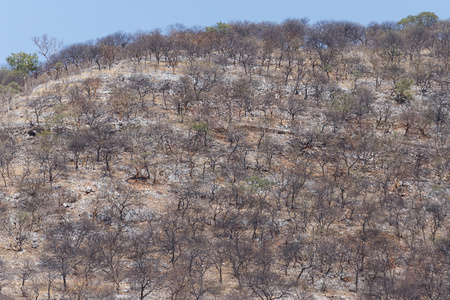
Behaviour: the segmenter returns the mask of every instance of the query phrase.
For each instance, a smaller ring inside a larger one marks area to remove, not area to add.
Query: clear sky
[[[306,17],[313,23],[322,20],[347,20],[365,25],[371,22],[397,21],[408,15],[415,15],[423,11],[435,12],[441,19],[450,19],[450,0],[282,0],[223,0],[219,1],[207,0],[129,0],[125,1],[115,0],[0,0],[0,66],[6,65],[5,58],[12,53],[23,51],[29,53],[38,51],[30,38],[45,34],[63,41],[64,45],[96,39],[117,31],[133,33],[139,30],[165,29],[170,25],[180,23],[188,27],[197,26],[211,26],[220,21],[224,22],[249,20],[253,22],[270,21],[279,23],[288,18],[301,18]]]

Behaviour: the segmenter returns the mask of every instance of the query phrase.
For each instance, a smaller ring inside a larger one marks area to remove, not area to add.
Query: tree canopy
[[[20,52],[18,53],[12,53],[11,56],[7,57],[6,60],[12,70],[17,71],[19,71],[25,74],[28,74],[32,72],[37,70],[38,64],[38,57],[36,53],[28,54],[24,52]]]
[[[401,19],[398,23],[401,27],[416,26],[430,27],[434,25],[437,21],[438,17],[435,13],[431,12],[421,12],[420,14],[416,15],[409,15],[405,18]]]

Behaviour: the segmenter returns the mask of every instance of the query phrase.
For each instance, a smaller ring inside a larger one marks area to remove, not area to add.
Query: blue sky
[[[223,1],[189,0],[129,0],[125,1],[113,0],[0,0],[0,26],[1,30],[0,55],[0,66],[6,65],[5,58],[12,53],[23,51],[29,53],[38,51],[30,38],[45,34],[63,41],[64,45],[95,39],[117,31],[134,33],[138,30],[164,29],[173,24],[180,23],[188,27],[197,26],[210,26],[220,21],[224,22],[249,20],[253,22],[270,21],[279,23],[288,18],[300,18],[307,17],[311,23],[322,20],[347,20],[365,25],[373,21],[397,21],[408,15],[415,15],[423,11],[433,11],[442,19],[450,19],[450,0],[309,0],[227,0]]]

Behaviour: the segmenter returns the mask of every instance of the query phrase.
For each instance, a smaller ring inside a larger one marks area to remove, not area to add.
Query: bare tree
[[[64,290],[66,290],[68,285],[67,282],[67,276],[73,272],[77,265],[78,265],[82,262],[81,251],[84,241],[88,234],[90,229],[80,222],[75,223],[69,222],[64,222],[51,228],[49,228],[46,234],[46,242],[45,249],[48,249],[43,255],[41,259],[42,263],[57,271],[60,275],[62,277]]]
[[[155,240],[153,236],[155,229],[153,224],[149,223],[147,228],[144,231],[136,233],[132,238],[129,256],[131,260],[131,266],[127,277],[131,280],[133,288],[137,290],[139,295],[139,299],[142,300],[151,295],[155,291],[163,287],[163,277],[160,268],[160,261],[155,256],[156,246],[154,242]]]
[[[26,259],[25,261],[24,259],[22,266],[17,270],[17,274],[20,282],[20,286],[19,287],[21,291],[21,293],[23,297],[28,297],[27,289],[26,289],[25,285],[26,283],[37,271],[32,261],[28,259]]]
[[[62,41],[60,41],[54,37],[50,37],[46,34],[44,34],[40,37],[33,37],[32,40],[39,50],[38,52],[48,61],[58,52],[62,45]]]
[[[146,109],[145,101],[145,97],[150,93],[155,92],[157,88],[153,78],[142,74],[137,74],[139,75],[134,75],[129,78],[130,84],[129,82],[129,87],[138,95],[140,103],[141,103],[141,109]],[[153,103],[155,100],[155,95],[153,98]]]
[[[17,152],[16,143],[12,135],[8,131],[4,130],[0,132],[0,168],[1,176],[3,180],[5,188],[7,184],[6,178],[11,176],[11,171],[12,164]]]
[[[40,122],[40,118],[44,112],[54,106],[54,103],[50,100],[53,100],[50,98],[45,96],[41,96],[33,99],[28,102],[27,105],[32,111],[35,117],[36,123],[38,126]]]
[[[139,205],[140,196],[138,192],[130,187],[126,186],[124,183],[111,181],[104,188],[100,189],[99,194],[97,197],[102,200],[105,204],[104,209],[107,216],[104,216],[111,222],[117,221],[121,223],[126,223],[128,214],[132,211],[132,208]]]

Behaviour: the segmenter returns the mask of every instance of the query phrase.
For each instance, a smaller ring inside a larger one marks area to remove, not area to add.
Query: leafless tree
[[[38,52],[48,61],[58,52],[62,45],[62,41],[60,41],[54,37],[50,37],[46,34],[44,34],[40,37],[33,37],[32,40],[39,50]]]
[[[67,288],[67,276],[73,272],[76,267],[82,262],[81,251],[84,241],[91,229],[81,222],[76,223],[64,222],[48,229],[46,233],[46,243],[45,247],[47,250],[43,255],[41,259],[42,263],[57,271],[62,278],[65,291]]]

